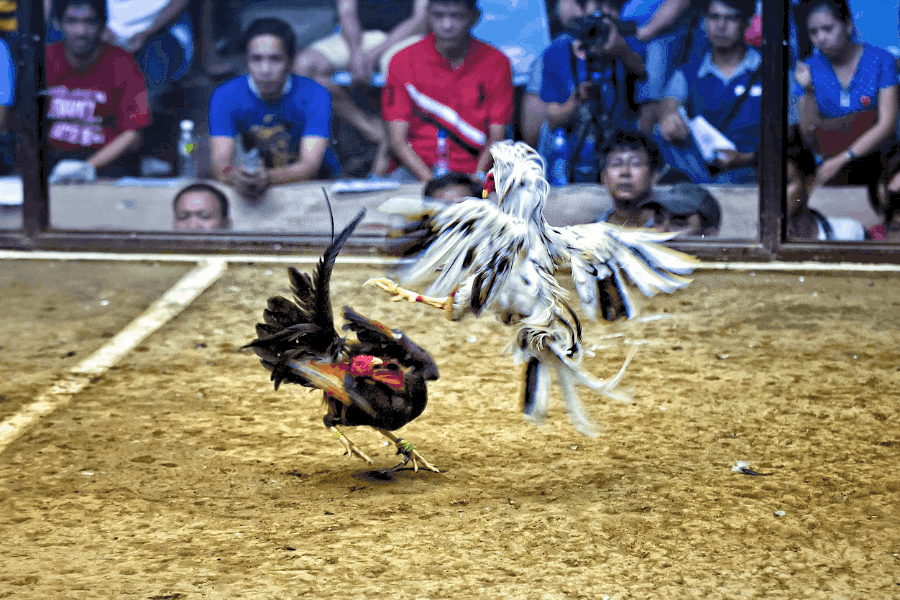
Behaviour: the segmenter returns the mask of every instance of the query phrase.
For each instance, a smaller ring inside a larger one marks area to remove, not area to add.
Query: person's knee
[[[302,52],[295,58],[293,71],[298,75],[318,80],[330,78],[334,70],[328,58],[319,52],[311,49],[307,49]]]

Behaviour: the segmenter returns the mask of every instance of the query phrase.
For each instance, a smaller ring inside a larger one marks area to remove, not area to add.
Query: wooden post
[[[49,200],[46,167],[47,149],[43,98],[45,62],[43,3],[32,1],[18,1],[17,6],[18,35],[16,52],[17,74],[16,118],[19,141],[16,157],[23,184],[23,225],[27,238],[32,239],[49,228]]]

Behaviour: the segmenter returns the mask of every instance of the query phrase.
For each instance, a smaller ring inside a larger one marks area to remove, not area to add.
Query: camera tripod
[[[606,62],[600,65],[591,64],[600,60],[588,58],[588,77],[592,83],[589,100],[580,104],[576,116],[575,141],[569,160],[570,179],[576,182],[596,182],[602,169],[598,155],[598,149],[602,149],[606,144],[608,136],[612,134],[616,106],[619,102],[618,84],[615,72],[615,63]],[[579,178],[577,166],[585,144],[593,144],[592,155],[589,171],[582,166]],[[604,101],[604,88],[607,84],[612,87],[612,101],[608,107]],[[609,68],[613,71],[611,81],[604,82],[601,77],[602,68]]]

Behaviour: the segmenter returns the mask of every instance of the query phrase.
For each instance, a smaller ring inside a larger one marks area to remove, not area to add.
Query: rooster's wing
[[[557,268],[571,267],[572,276],[585,313],[595,319],[598,313],[606,320],[614,320],[622,316],[629,318],[634,314],[628,295],[628,282],[632,283],[646,296],[651,297],[658,292],[670,293],[687,286],[691,281],[684,276],[691,273],[697,262],[696,258],[660,245],[677,234],[661,233],[644,229],[628,229],[604,223],[591,223],[558,228],[547,228],[552,256]]]

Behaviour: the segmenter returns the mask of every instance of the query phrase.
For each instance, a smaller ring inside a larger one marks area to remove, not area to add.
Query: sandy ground
[[[612,324],[586,324],[585,337],[595,350],[584,367],[599,378],[614,375],[632,344],[642,344],[622,383],[634,393],[631,403],[583,393],[585,404],[602,429],[598,438],[583,437],[570,426],[558,401],[541,429],[526,422],[518,411],[521,369],[503,352],[511,333],[490,318],[451,323],[424,306],[398,305],[359,284],[378,270],[338,265],[332,286],[336,306],[346,304],[403,330],[432,351],[441,370],[424,415],[400,432],[443,471],[380,475],[361,461],[340,456],[340,446],[323,427],[320,395],[289,386],[276,393],[253,355],[239,348],[250,339],[267,295],[287,292],[283,266],[233,266],[214,287],[66,405],[44,418],[0,453],[0,598],[364,598],[900,598],[900,408],[900,277],[700,273],[688,290],[642,302],[640,319]],[[184,267],[4,263],[1,417],[8,417],[55,376],[95,349],[177,279]],[[383,469],[397,460],[376,433],[361,428],[348,433]],[[766,477],[731,472],[739,459]]]

